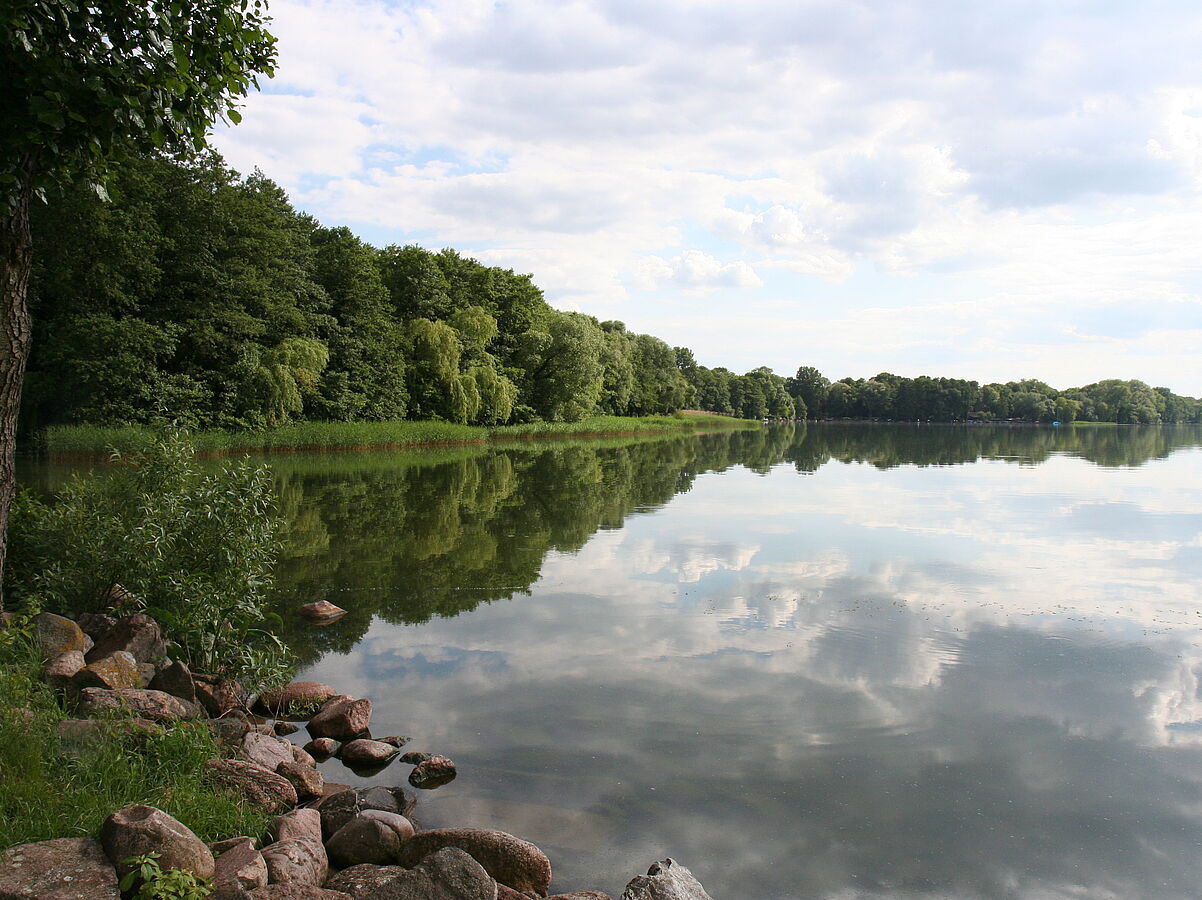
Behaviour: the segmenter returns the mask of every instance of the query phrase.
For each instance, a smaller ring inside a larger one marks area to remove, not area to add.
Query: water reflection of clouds
[[[415,733],[415,748],[449,752],[460,763],[461,779],[421,801],[429,824],[474,823],[511,830],[542,843],[556,861],[560,890],[598,886],[617,896],[625,880],[652,858],[671,853],[695,869],[715,897],[797,900],[812,897],[1038,898],[1193,897],[1202,869],[1202,721],[1199,589],[1188,553],[1199,546],[1195,507],[1154,494],[1165,482],[1156,466],[1102,473],[1063,458],[1038,469],[988,464],[978,485],[955,469],[925,469],[890,478],[865,466],[826,467],[805,480],[781,469],[737,486],[709,478],[662,510],[596,536],[576,554],[549,554],[531,596],[412,628],[376,622],[355,658],[327,658],[306,674],[376,699],[379,730]],[[1100,540],[1096,511],[1124,521]],[[729,506],[748,489],[750,511]],[[1124,499],[1108,501],[1113,476]]]

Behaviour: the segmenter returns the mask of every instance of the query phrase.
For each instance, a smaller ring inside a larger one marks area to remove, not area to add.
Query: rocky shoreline
[[[451,759],[427,753],[401,753],[405,737],[370,735],[371,700],[336,693],[335,688],[315,682],[297,682],[249,699],[236,684],[189,670],[183,663],[166,659],[167,643],[158,623],[141,612],[120,618],[90,614],[77,621],[44,612],[33,619],[34,634],[46,661],[42,676],[76,715],[59,723],[58,736],[66,749],[88,742],[109,726],[153,734],[183,721],[208,721],[223,753],[205,764],[212,783],[237,792],[250,804],[275,816],[266,835],[235,835],[207,845],[184,824],[153,806],[136,805],[113,811],[95,837],[71,837],[14,846],[0,853],[0,900],[121,900],[120,879],[136,866],[130,860],[154,853],[162,871],[180,870],[210,882],[215,900],[613,900],[600,890],[578,890],[549,897],[552,863],[536,845],[504,832],[477,826],[422,830],[412,818],[417,796],[401,786],[356,788],[324,781],[317,764],[335,756],[360,777],[380,772],[397,760],[414,765],[407,782],[415,789],[433,789],[457,777]],[[686,867],[666,858],[629,882],[619,900],[712,900]],[[302,747],[284,737],[298,731],[303,721],[311,739]]]

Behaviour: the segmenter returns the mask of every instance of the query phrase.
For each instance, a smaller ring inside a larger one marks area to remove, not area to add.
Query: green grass
[[[216,790],[203,776],[203,762],[220,755],[211,731],[204,723],[182,723],[154,737],[129,737],[110,729],[100,740],[77,753],[63,751],[56,734],[56,724],[65,717],[52,691],[38,680],[39,662],[27,641],[0,644],[0,808],[0,850],[17,844],[63,837],[95,836],[105,818],[124,806],[141,803],[156,806],[183,822],[206,842],[239,835],[261,836],[270,817],[249,807],[241,798]]]
[[[377,422],[305,422],[260,431],[200,430],[191,435],[199,453],[266,452],[282,450],[318,450],[415,447],[464,444],[538,437],[555,437],[638,434],[732,427],[759,427],[755,422],[714,415],[680,415],[643,417],[596,416],[573,423],[538,423],[490,428],[421,421]],[[51,456],[106,456],[113,449],[125,454],[146,443],[154,431],[148,427],[52,426],[46,429],[38,443]]]

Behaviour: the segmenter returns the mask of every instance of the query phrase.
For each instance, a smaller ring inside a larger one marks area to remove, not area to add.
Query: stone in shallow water
[[[417,764],[409,776],[409,783],[415,787],[423,789],[433,789],[449,783],[456,777],[456,767],[453,761],[444,756],[436,755]]]
[[[63,838],[48,841],[18,845],[4,851],[0,858],[0,897],[16,900],[120,900],[116,870],[108,859],[99,841],[91,838]]]
[[[301,615],[310,620],[316,622],[328,621],[346,614],[345,610],[327,601],[322,600],[302,605],[298,610]]]
[[[398,749],[393,745],[379,741],[364,739],[357,739],[348,742],[341,747],[340,758],[345,765],[352,767],[382,767],[392,761],[398,754]]]
[[[712,900],[690,870],[669,858],[652,864],[646,876],[637,876],[629,882],[622,895],[620,900]]]
[[[368,699],[355,699],[343,694],[328,701],[309,721],[306,727],[311,737],[315,738],[328,737],[343,742],[355,739],[366,733],[369,727],[372,714],[372,702]]]

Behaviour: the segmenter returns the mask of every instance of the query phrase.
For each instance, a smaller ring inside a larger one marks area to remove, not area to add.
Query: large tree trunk
[[[4,611],[3,578],[6,555],[9,510],[16,492],[15,456],[17,427],[23,380],[31,343],[32,327],[26,301],[29,278],[32,265],[32,243],[29,218],[31,192],[28,187],[17,196],[15,210],[0,219],[0,612]]]

